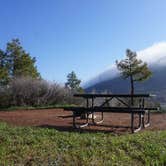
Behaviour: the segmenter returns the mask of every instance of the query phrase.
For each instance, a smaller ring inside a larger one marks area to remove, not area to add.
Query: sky
[[[85,0],[0,0],[0,48],[4,49],[7,42],[14,38],[19,38],[24,49],[37,59],[36,65],[43,78],[50,81],[55,81],[59,83],[65,83],[67,74],[74,70],[78,77],[84,83],[110,67],[114,64],[116,59],[120,59],[124,57],[126,49],[129,48],[134,51],[138,51],[145,50],[158,43],[166,43],[166,0]],[[152,57],[158,56],[158,54]]]

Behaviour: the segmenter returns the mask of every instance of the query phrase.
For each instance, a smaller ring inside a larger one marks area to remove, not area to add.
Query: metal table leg
[[[131,115],[131,132],[134,133],[135,133],[141,130],[143,124],[142,123],[142,115],[143,114],[139,113],[139,124],[137,128],[135,130],[134,123],[134,112],[132,112]]]
[[[92,114],[92,120],[93,124],[98,124],[102,123],[104,119],[103,112],[101,112],[101,119],[99,121],[95,121],[94,115],[94,111]]]
[[[148,110],[146,110],[145,113],[147,116],[147,122],[146,122],[144,117],[144,123],[143,121],[144,126],[143,127],[145,128],[149,126],[150,126],[150,111]],[[145,115],[144,114],[144,116],[145,116]]]
[[[88,113],[87,112],[86,119],[86,123],[85,123],[81,125],[77,125],[76,122],[76,116],[77,118],[76,113],[77,112],[73,111],[73,127],[76,128],[81,128],[85,127],[89,125]]]

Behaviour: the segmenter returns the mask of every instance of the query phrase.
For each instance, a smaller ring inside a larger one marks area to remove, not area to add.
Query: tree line
[[[67,80],[64,86],[59,84],[55,82],[50,82],[43,79],[40,74],[35,64],[36,62],[36,58],[31,56],[30,54],[26,52],[24,48],[21,45],[19,39],[14,39],[7,43],[5,50],[0,49],[0,106],[38,106],[43,105],[66,104],[70,104],[77,103],[74,98],[72,94],[78,91],[80,92],[83,90],[80,86],[81,80],[78,79],[74,71],[73,71],[67,75]]]
[[[31,57],[29,53],[27,53],[21,45],[19,39],[14,39],[7,43],[5,50],[0,49],[0,106],[3,105],[39,105],[43,104],[47,105],[52,104],[70,103],[74,103],[73,94],[79,92],[84,92],[80,85],[81,80],[77,78],[76,73],[73,71],[67,75],[67,80],[64,86],[60,86],[59,84],[55,83],[51,83],[43,79],[42,78],[35,64],[36,62],[36,57]],[[127,49],[126,52],[126,58],[116,62],[117,67],[120,72],[121,76],[125,79],[130,79],[131,95],[135,93],[134,83],[138,81],[138,82],[143,81],[149,78],[152,74],[147,65],[147,63],[142,62],[142,60],[137,59],[137,53]]]

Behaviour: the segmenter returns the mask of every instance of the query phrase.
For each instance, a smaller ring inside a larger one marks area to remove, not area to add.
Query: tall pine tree
[[[148,67],[146,63],[142,62],[142,60],[139,60],[138,61],[136,52],[132,52],[131,50],[127,49],[126,52],[126,58],[120,61],[121,62],[116,61],[117,67],[120,71],[123,78],[125,79],[129,78],[130,80],[131,92],[130,92],[132,96],[134,94],[135,86],[134,88],[134,83],[137,82],[144,81],[148,79],[152,74]]]
[[[19,77],[21,76],[35,78],[40,78],[40,75],[35,65],[36,60],[33,56],[33,58],[27,53],[25,51],[21,45],[21,44],[19,41],[19,39],[13,39],[12,41],[7,43],[6,51],[0,50],[0,85],[7,85],[10,80],[11,79],[15,77]]]
[[[33,56],[33,58],[27,53],[25,51],[21,45],[21,42],[20,44],[19,39],[13,39],[11,42],[7,43],[6,54],[7,59],[8,63],[9,76],[12,78],[13,77],[24,76],[28,76],[34,78],[39,78],[40,76],[39,72],[38,72],[36,67],[35,64],[36,60]]]

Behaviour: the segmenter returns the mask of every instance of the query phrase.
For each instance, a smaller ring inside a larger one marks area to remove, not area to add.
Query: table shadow
[[[97,126],[99,128],[96,128],[95,124],[94,126],[92,125],[88,126],[88,127],[76,129],[72,127],[74,126],[70,126],[54,125],[45,124],[43,125],[35,126],[37,127],[44,128],[53,129],[57,130],[61,132],[70,132],[85,133],[106,133],[117,134],[115,135],[120,134],[124,134],[129,133],[130,129],[130,127],[128,126],[122,126],[104,125]],[[103,129],[101,128],[100,130],[100,127],[109,127],[109,129]]]

